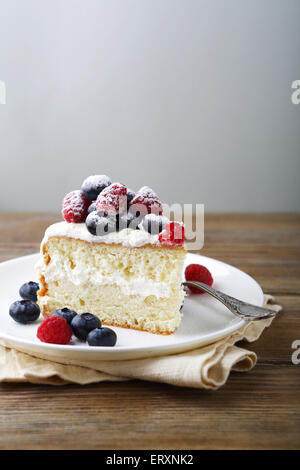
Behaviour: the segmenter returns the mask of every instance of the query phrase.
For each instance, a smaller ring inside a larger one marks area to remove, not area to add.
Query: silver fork
[[[253,305],[239,300],[215,289],[201,282],[191,281],[186,281],[182,283],[185,286],[190,286],[198,288],[203,290],[208,293],[221,302],[235,315],[248,321],[253,321],[257,320],[264,319],[275,316],[277,312],[273,310]]]

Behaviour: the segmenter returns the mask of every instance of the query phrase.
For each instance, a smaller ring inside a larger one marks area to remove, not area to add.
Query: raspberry
[[[201,282],[210,286],[213,284],[213,278],[210,272],[205,266],[198,264],[191,264],[186,267],[185,272],[185,277],[186,281],[197,281]],[[195,293],[202,294],[205,292],[195,287],[189,287],[190,290]]]
[[[91,203],[86,197],[81,190],[76,190],[67,194],[64,198],[62,206],[62,214],[67,223],[80,223],[84,222],[87,216],[88,212],[88,208]]]
[[[46,343],[61,344],[66,344],[70,341],[72,334],[71,328],[70,327],[65,319],[57,315],[52,315],[54,316],[49,316],[45,318],[38,328],[37,332],[37,336],[41,341]]]
[[[129,204],[130,211],[136,214],[138,213],[143,215],[150,214],[162,215],[162,204],[155,192],[150,188],[146,186],[140,188]]]
[[[104,212],[110,216],[114,216],[127,210],[127,190],[126,186],[120,183],[114,183],[104,189],[99,195],[96,201],[96,210],[99,212]]]
[[[171,246],[176,245],[183,245],[183,244],[185,240],[184,231],[184,227],[182,223],[176,222],[169,222],[171,223],[165,225],[164,230],[159,234],[158,239],[163,245]]]

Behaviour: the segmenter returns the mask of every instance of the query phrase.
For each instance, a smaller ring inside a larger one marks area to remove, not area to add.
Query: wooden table
[[[300,448],[300,365],[294,365],[291,360],[293,340],[300,339],[300,214],[210,214],[205,216],[205,245],[202,254],[227,262],[247,272],[261,284],[265,292],[276,296],[277,302],[283,305],[284,310],[258,341],[246,346],[258,354],[258,363],[252,371],[247,373],[232,373],[226,385],[221,389],[214,392],[143,382],[103,383],[86,386],[68,385],[59,387],[27,384],[0,383],[0,449],[221,449],[261,449]],[[38,251],[39,243],[46,226],[60,218],[56,215],[42,214],[23,214],[1,213],[0,218],[0,262],[5,260]]]

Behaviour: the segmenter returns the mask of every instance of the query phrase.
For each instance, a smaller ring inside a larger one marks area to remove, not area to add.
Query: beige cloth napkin
[[[230,335],[212,344],[180,354],[143,359],[120,361],[86,361],[82,362],[73,360],[55,362],[46,356],[40,357],[32,356],[0,345],[0,382],[30,382],[34,383],[58,385],[70,383],[85,384],[106,381],[124,381],[132,379],[138,379],[157,382],[162,382],[178,386],[211,389],[215,390],[224,385],[231,371],[247,371],[253,368],[256,363],[257,357],[255,353],[235,345],[239,341],[244,340],[252,342],[259,338],[265,328],[271,324],[272,318],[249,323],[244,327]],[[277,311],[281,311],[281,306],[269,303],[274,301],[273,296],[265,295],[265,305]]]

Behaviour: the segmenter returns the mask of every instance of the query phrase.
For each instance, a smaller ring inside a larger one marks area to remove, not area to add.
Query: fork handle
[[[199,289],[203,290],[208,293],[221,302],[235,315],[246,320],[247,321],[251,321],[270,318],[275,316],[277,312],[273,310],[253,305],[239,300],[215,289],[201,282],[195,281],[186,281],[182,283],[184,286],[188,286],[195,287]]]

